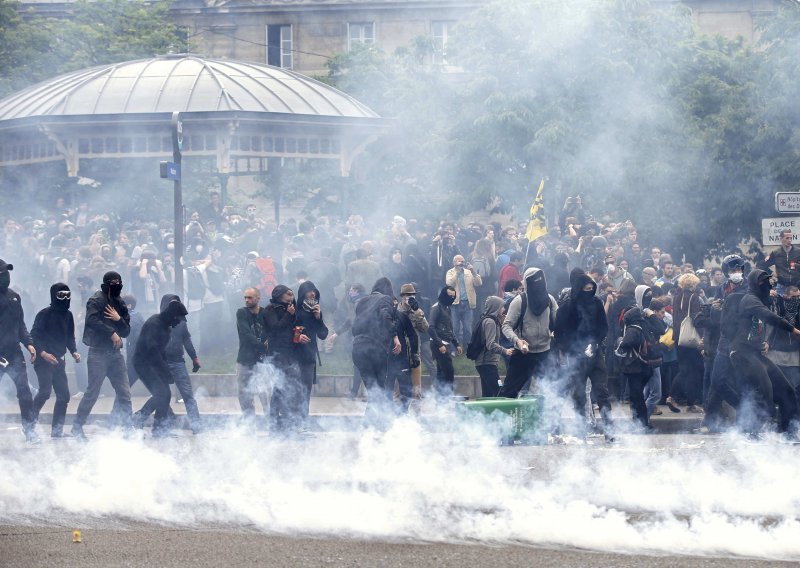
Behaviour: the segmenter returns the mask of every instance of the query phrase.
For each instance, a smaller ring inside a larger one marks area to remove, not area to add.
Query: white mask
[[[740,284],[743,280],[743,274],[741,273],[731,273],[729,276],[730,281],[735,284]]]

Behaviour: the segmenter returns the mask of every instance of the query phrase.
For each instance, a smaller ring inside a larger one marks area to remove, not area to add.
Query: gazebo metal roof
[[[330,86],[292,71],[266,65],[180,54],[106,65],[66,74],[38,84],[0,100],[0,167],[65,159],[69,176],[77,175],[81,158],[162,157],[171,153],[170,123],[173,112],[180,112],[187,141],[183,150],[186,156],[214,156],[219,172],[230,173],[241,162],[275,157],[339,159],[343,175],[348,175],[353,159],[379,130],[391,124],[354,98]]]

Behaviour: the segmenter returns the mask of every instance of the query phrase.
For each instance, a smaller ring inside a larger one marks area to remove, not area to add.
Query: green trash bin
[[[466,420],[485,419],[498,420],[501,428],[501,443],[508,444],[518,443],[525,444],[543,444],[547,442],[547,437],[542,424],[544,405],[544,397],[540,395],[527,395],[516,399],[497,397],[491,397],[456,403],[456,412],[459,417]]]

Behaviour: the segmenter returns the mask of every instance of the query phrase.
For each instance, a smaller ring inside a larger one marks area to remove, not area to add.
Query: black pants
[[[477,365],[476,368],[481,380],[481,397],[497,397],[500,389],[499,384],[500,378],[497,364],[487,364],[485,365]]]
[[[388,379],[385,386],[386,393],[386,397],[394,402],[394,386],[397,382],[399,394],[399,404],[394,405],[395,410],[398,414],[407,413],[413,394],[410,363],[406,354],[402,353],[397,356],[392,355],[388,365]]]
[[[8,366],[4,369],[0,369],[0,380],[4,373],[8,374],[15,386],[20,410],[21,420],[23,431],[27,432],[33,429],[35,425],[35,414],[33,408],[33,399],[28,382],[25,362],[21,351],[18,350],[13,353],[0,355],[8,361]]]
[[[297,401],[298,405],[297,412],[302,421],[307,421],[309,415],[310,403],[313,385],[316,381],[316,376],[317,370],[315,361],[310,363],[301,363],[299,366],[299,386],[300,392]]]
[[[273,429],[277,432],[300,428],[305,420],[302,412],[302,407],[305,400],[305,389],[301,382],[300,367],[297,361],[289,356],[283,355],[276,355],[272,362],[278,372],[275,381],[270,407],[270,416]]]
[[[704,424],[712,431],[719,431],[722,426],[721,408],[724,401],[736,408],[740,403],[740,395],[735,373],[728,352],[722,352],[718,351],[714,361],[710,381],[707,404],[705,408]]]
[[[510,398],[517,398],[522,388],[531,377],[541,378],[544,374],[550,359],[550,350],[538,353],[530,353],[524,354],[516,349],[510,359],[505,380],[503,385],[498,394],[498,396]]]
[[[437,396],[447,397],[453,395],[454,391],[454,369],[452,356],[447,348],[444,354],[440,352],[439,348],[432,344],[431,349],[436,365],[436,375],[434,385]]]
[[[368,394],[368,403],[365,415],[367,422],[379,427],[386,425],[386,418],[394,413],[386,394],[389,354],[379,345],[363,341],[356,341],[353,346],[352,359],[360,373]]]
[[[648,415],[644,395],[644,387],[649,380],[653,371],[649,370],[648,372],[637,373],[633,374],[625,373],[629,385],[630,395],[630,403],[633,421],[637,422],[646,428],[649,427]]]
[[[610,397],[608,386],[608,379],[606,369],[605,358],[599,350],[590,358],[582,354],[569,357],[569,376],[568,395],[572,398],[574,410],[578,416],[583,416],[586,403],[586,378],[591,381],[591,387],[592,398],[599,405],[604,427],[608,430],[612,424]]]
[[[60,434],[63,430],[70,395],[67,378],[65,371],[65,362],[62,357],[55,366],[38,357],[33,367],[37,376],[39,387],[38,393],[33,400],[33,407],[34,415],[37,420],[42,407],[50,397],[53,390],[56,395],[56,402],[54,406],[51,431]]]
[[[780,411],[779,431],[786,432],[792,428],[791,421],[798,419],[798,401],[793,387],[776,365],[762,354],[752,349],[742,348],[732,352],[730,357],[732,365],[737,374],[741,388],[742,402],[737,409],[737,422],[745,432],[756,433],[775,416],[775,403]],[[752,403],[752,408],[744,408],[748,402]]]
[[[677,353],[680,376],[681,387],[687,399],[687,405],[696,405],[702,403],[702,388],[704,373],[704,365],[702,356],[699,349],[677,346]],[[677,392],[673,388],[670,392],[674,399]]]
[[[155,412],[153,429],[153,433],[157,435],[166,432],[169,428],[169,419],[171,392],[169,384],[170,377],[169,368],[162,369],[152,366],[143,366],[136,369],[142,382],[151,394],[151,398],[148,402]]]

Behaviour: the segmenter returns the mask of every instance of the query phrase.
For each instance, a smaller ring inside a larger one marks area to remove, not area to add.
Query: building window
[[[267,25],[267,64],[287,69],[293,69],[292,25]]]
[[[432,26],[433,56],[433,64],[445,65],[448,63],[447,58],[447,49],[449,30],[452,23],[447,21],[433,21]]]
[[[351,50],[359,45],[373,45],[375,42],[375,31],[374,22],[357,22],[348,24],[348,50]]]

